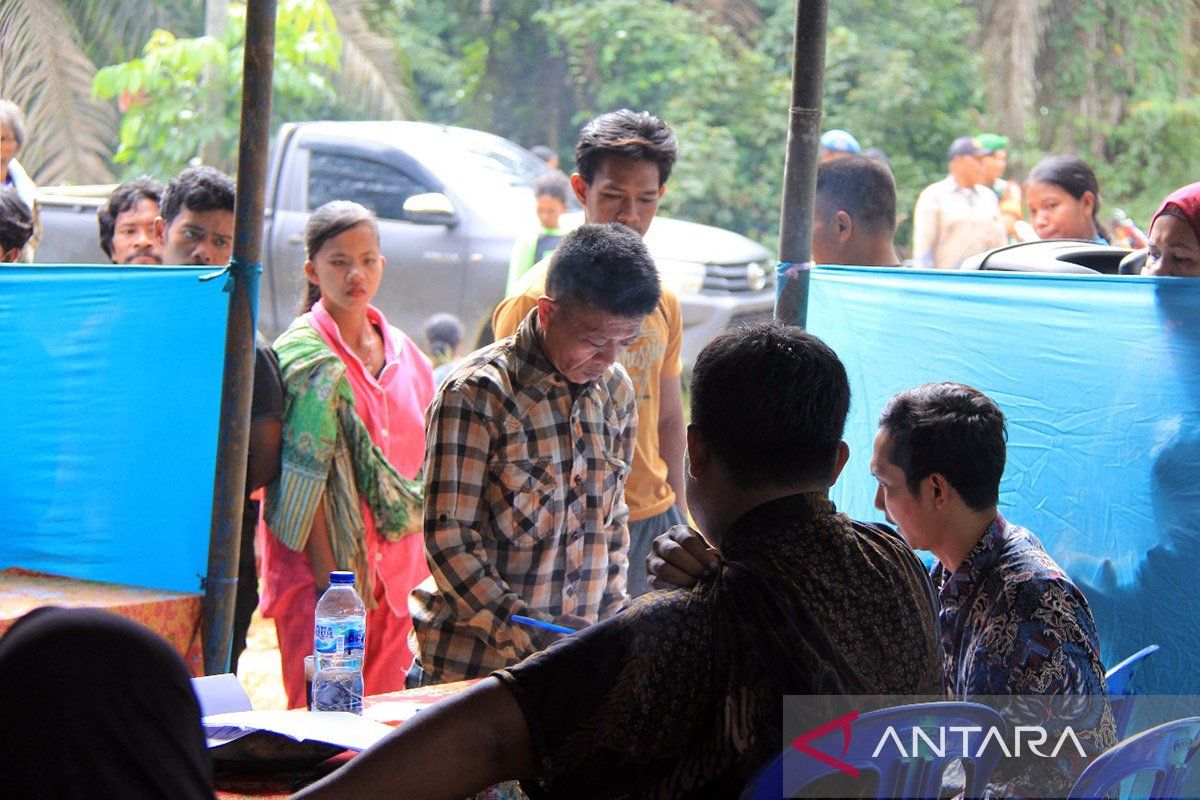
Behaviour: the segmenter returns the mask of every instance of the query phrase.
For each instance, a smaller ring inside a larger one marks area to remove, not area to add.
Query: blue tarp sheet
[[[223,280],[198,281],[213,268],[58,267],[5,265],[0,271],[0,385],[3,389],[3,430],[0,446],[0,568],[14,565],[68,576],[180,591],[199,591],[206,568],[214,474],[227,303]]]
[[[856,518],[882,520],[873,506],[875,487],[868,466],[877,418],[885,402],[899,390],[929,381],[950,380],[971,384],[996,400],[1009,420],[1008,464],[1002,485],[1001,512],[1012,521],[1031,529],[1086,593],[1099,628],[1104,659],[1109,666],[1149,643],[1163,646],[1146,670],[1147,691],[1165,694],[1200,693],[1200,280],[947,272],[824,267],[811,272],[807,328],[828,342],[846,363],[854,395],[846,435],[853,455],[833,493],[838,506]]]

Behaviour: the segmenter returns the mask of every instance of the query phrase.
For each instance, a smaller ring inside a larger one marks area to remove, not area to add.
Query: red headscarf
[[[1196,182],[1178,189],[1166,197],[1152,219],[1150,228],[1160,215],[1168,213],[1184,218],[1191,226],[1197,238],[1197,242],[1200,242],[1200,182]]]

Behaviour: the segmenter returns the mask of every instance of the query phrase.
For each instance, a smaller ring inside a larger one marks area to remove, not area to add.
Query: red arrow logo
[[[851,739],[851,724],[858,719],[858,712],[855,710],[798,736],[792,742],[792,747],[796,750],[809,756],[856,779],[859,773],[857,768],[840,760],[847,752]],[[812,747],[807,743],[837,729],[841,729],[843,733],[843,746],[839,757],[834,757]]]

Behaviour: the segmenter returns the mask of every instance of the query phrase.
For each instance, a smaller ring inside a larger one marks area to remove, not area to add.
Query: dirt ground
[[[286,699],[282,683],[279,651],[273,621],[264,619],[257,610],[253,617],[247,638],[247,648],[239,660],[238,678],[250,697],[254,710],[286,709]]]

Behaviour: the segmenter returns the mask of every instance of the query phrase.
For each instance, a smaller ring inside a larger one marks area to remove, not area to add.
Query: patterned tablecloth
[[[0,637],[19,618],[35,608],[49,606],[99,608],[139,622],[165,638],[185,660],[194,675],[202,674],[202,652],[200,644],[200,619],[202,595],[134,587],[69,578],[13,567],[0,571]]]
[[[303,775],[261,776],[220,775],[216,777],[217,795],[220,800],[281,800],[308,783],[312,782],[348,760],[348,754],[342,754]],[[455,696],[478,681],[463,681],[372,696],[364,698],[364,716],[396,727],[410,719],[421,710],[443,699]],[[519,800],[525,797],[514,783],[506,783],[479,794],[474,800]]]

